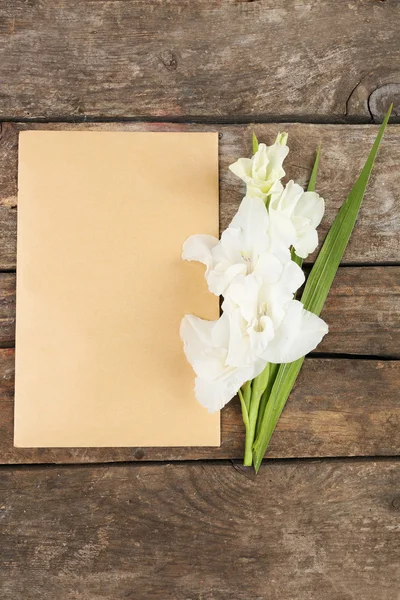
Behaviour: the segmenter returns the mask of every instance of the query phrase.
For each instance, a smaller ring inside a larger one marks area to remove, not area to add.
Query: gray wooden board
[[[355,181],[366,159],[378,130],[377,126],[365,125],[348,125],[272,124],[231,126],[135,123],[73,125],[64,123],[46,124],[8,124],[2,126],[0,147],[0,269],[15,269],[16,263],[17,152],[18,144],[18,131],[22,129],[88,130],[155,131],[218,131],[220,135],[220,216],[221,229],[226,228],[236,211],[245,191],[240,181],[227,169],[238,157],[251,155],[251,137],[253,129],[261,141],[272,144],[278,131],[288,130],[290,153],[284,165],[289,178],[306,186],[318,145],[322,143],[322,154],[317,185],[317,189],[326,200],[326,214],[319,229],[322,240]],[[387,130],[365,197],[356,226],[345,254],[343,264],[398,263],[400,255],[400,237],[399,233],[400,205],[397,199],[400,186],[400,125],[390,125]]]
[[[267,454],[267,458],[400,455],[400,406],[398,400],[400,385],[400,361],[391,361],[332,359],[307,359],[274,434]],[[238,400],[233,400],[222,412],[222,445],[218,448],[187,447],[183,448],[107,448],[17,449],[13,445],[14,350],[4,348],[0,353],[0,463],[83,463],[104,462],[242,458],[244,449],[244,429]]]
[[[72,0],[68,2],[8,0],[0,4],[0,119],[14,118],[115,118],[150,117],[160,119],[244,119],[261,120],[273,117],[299,119],[349,119],[368,120],[373,116],[379,118],[392,99],[399,111],[399,88],[400,16],[397,0],[348,0],[339,4],[337,0],[224,0],[217,2],[209,0],[140,0],[136,1]]]
[[[399,417],[396,399],[399,382],[398,364],[394,362],[338,360],[332,361],[313,361],[308,361],[272,442],[268,456],[312,456],[396,454],[398,450]],[[238,181],[226,167],[239,156],[251,153],[251,133],[254,128],[261,141],[271,142],[279,129],[289,130],[291,151],[286,163],[288,174],[305,185],[311,169],[317,145],[322,142],[323,149],[318,188],[327,201],[326,219],[321,229],[323,236],[360,170],[377,131],[376,126],[342,126],[291,124],[260,124],[253,126],[218,126],[220,145],[221,228],[226,227],[238,206],[243,193]],[[385,267],[348,267],[340,270],[323,314],[331,326],[331,333],[319,350],[325,352],[396,357],[398,352],[398,266]],[[243,429],[237,404],[233,403],[222,413],[222,445],[220,449],[144,449],[140,448],[122,449],[16,450],[12,445],[13,350],[3,350],[1,366],[3,373],[1,401],[4,406],[1,458],[2,462],[76,462],[241,457],[243,449]],[[398,204],[395,200],[400,181],[395,165],[400,158],[399,126],[389,126],[368,190],[364,204],[344,261],[352,264],[397,262],[398,257]],[[1,212],[5,225],[1,231],[0,243],[2,268],[15,269],[17,162],[18,130],[31,128],[48,129],[151,131],[193,131],[216,130],[215,126],[139,123],[74,125],[59,123],[55,124],[3,124],[0,146],[0,180]],[[14,273],[1,274],[0,331],[3,346],[12,346],[14,339]]]
[[[398,358],[400,354],[400,267],[340,267],[322,314],[329,326],[329,332],[315,352],[367,355]],[[10,347],[14,345],[15,337],[15,273],[0,273],[0,347]]]
[[[238,402],[234,400],[222,413],[222,448],[16,449],[12,446],[14,349],[0,349],[0,462],[8,465],[0,468],[0,600],[302,600],[395,600],[400,588],[399,552],[400,472],[398,458],[299,461],[293,457],[392,456],[400,454],[399,361],[308,358],[273,437],[267,457],[293,459],[264,462],[258,477],[235,462],[190,462],[167,464],[21,466],[17,463],[74,463],[242,458],[244,437]],[[286,163],[288,175],[306,186],[318,143],[322,142],[322,158],[317,187],[328,205],[321,231],[322,238],[351,187],[367,155],[377,131],[373,125],[348,125],[381,120],[390,102],[394,101],[393,122],[400,118],[400,14],[397,0],[375,1],[297,0],[170,0],[73,0],[66,2],[11,0],[0,4],[0,120],[80,120],[84,123],[0,123],[0,270],[13,271],[16,265],[17,150],[18,130],[31,128],[142,131],[218,131],[220,135],[220,226],[225,229],[237,208],[244,190],[227,169],[228,164],[251,153],[251,134],[254,129],[260,140],[270,144],[279,130],[289,130],[291,152]],[[330,321],[331,333],[318,351],[383,357],[398,356],[398,270],[399,250],[400,128],[394,124],[388,128],[343,265],[358,265],[340,270],[323,315]],[[15,274],[0,274],[0,347],[14,345]],[[85,123],[85,119],[146,119],[180,123]],[[260,124],[272,120],[329,122],[337,125]],[[194,119],[203,125],[183,124]]]
[[[187,464],[0,468],[0,532],[1,536],[0,597],[5,600],[175,600],[397,600],[400,587],[399,553],[400,463],[393,460],[301,461],[264,463],[257,478],[237,464]]]

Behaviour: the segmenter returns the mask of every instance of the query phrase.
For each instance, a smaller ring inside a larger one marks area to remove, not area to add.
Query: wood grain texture
[[[16,277],[14,273],[0,273],[0,347],[13,347],[15,340],[15,320],[16,298]]]
[[[317,189],[326,200],[326,213],[320,228],[321,240],[325,236],[338,210],[354,183],[365,161],[378,130],[376,126],[366,125],[352,125],[266,124],[229,126],[135,123],[105,124],[55,124],[3,124],[0,141],[0,269],[15,269],[16,259],[17,154],[18,131],[22,129],[88,130],[155,131],[205,131],[218,130],[220,134],[220,211],[221,230],[226,228],[238,207],[244,191],[240,181],[227,169],[238,157],[251,155],[251,136],[253,129],[261,141],[272,143],[278,131],[288,130],[291,151],[285,163],[288,176],[301,184],[306,185],[312,166],[318,144],[322,143],[322,154]],[[344,257],[343,264],[382,263],[386,264],[399,262],[400,252],[399,224],[400,220],[400,205],[397,201],[400,184],[400,125],[390,125],[387,130],[364,200],[358,220]]]
[[[2,535],[2,564],[0,568],[0,593],[2,598],[17,600],[175,600],[290,600],[395,600],[400,586],[399,552],[400,462],[395,460],[367,461],[350,461],[270,463],[261,467],[258,478],[232,464],[184,464],[77,467],[2,469],[0,473],[0,531]]]
[[[398,392],[400,388],[400,361],[390,361],[331,359],[307,359],[287,405],[281,417],[267,453],[268,458],[320,457],[329,456],[394,456],[400,454],[400,408],[398,400]],[[14,353],[12,349],[0,350],[0,463],[7,464],[40,463],[77,463],[170,460],[224,459],[243,458],[244,430],[237,398],[222,411],[222,443],[220,448],[159,448],[23,449],[13,448]]]
[[[315,352],[343,353],[365,355],[400,357],[400,267],[342,267],[338,271],[321,315],[329,325],[329,332]]]
[[[382,356],[383,357],[400,358],[400,267],[340,267],[327,300],[322,316],[329,325],[329,333],[315,352]],[[0,273],[0,347],[13,347],[15,339],[15,273]]]
[[[350,0],[337,7],[337,0],[255,0],[194,0],[138,0],[134,1],[84,0],[39,1],[9,0],[0,5],[0,118],[113,118],[146,117],[163,118],[264,119],[276,115],[289,117],[342,119],[348,117],[370,120],[369,97],[388,84],[396,87],[385,98],[386,105],[393,99],[398,103],[399,82],[400,20],[397,0]],[[387,108],[374,101],[380,113]]]

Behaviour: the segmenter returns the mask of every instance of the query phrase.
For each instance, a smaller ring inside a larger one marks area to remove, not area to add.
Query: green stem
[[[242,390],[243,389],[239,389],[238,391],[238,395],[240,400],[242,413],[243,422],[245,426],[246,435],[246,439],[247,439],[249,430],[249,418],[248,411]]]
[[[341,207],[330,229],[309,276],[301,300],[305,309],[319,315],[322,309],[356,221],[357,217],[374,163],[393,105],[391,105],[380,128],[366,162],[357,180],[345,201]],[[258,471],[275,427],[303,363],[304,356],[293,363],[281,364],[261,421],[258,435],[254,445],[254,469]]]
[[[261,397],[268,384],[269,372],[269,365],[267,365],[263,372],[252,381],[251,391],[250,406],[248,412],[248,427],[246,427],[246,435],[244,459],[244,466],[252,466],[253,460],[253,445],[255,436],[258,413]]]
[[[243,398],[247,411],[248,412],[249,411],[251,395],[251,385],[252,381],[250,380],[249,380],[242,386]]]
[[[243,394],[241,389],[238,390],[238,394],[241,404],[243,421],[247,430],[249,426],[248,410],[247,409],[244,399]]]
[[[279,369],[279,364],[270,363],[269,368],[268,381],[267,386],[261,397],[261,399],[258,412],[258,416],[256,426],[256,436],[258,436],[262,419],[266,409],[267,403],[270,397],[271,392]]]

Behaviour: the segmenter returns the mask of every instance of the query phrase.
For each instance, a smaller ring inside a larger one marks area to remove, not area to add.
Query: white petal
[[[246,195],[247,197],[258,198],[262,199],[265,203],[266,194],[263,190],[262,188],[263,186],[254,182],[252,179],[247,185],[246,190]]]
[[[225,268],[220,269],[221,263],[216,266],[216,268],[210,271],[207,276],[207,281],[210,292],[211,292],[218,296],[224,294],[226,290],[231,283],[237,276],[246,274],[247,268],[244,263],[240,263],[231,265],[230,263],[225,264]]]
[[[251,273],[256,269],[260,254],[265,253],[268,245],[268,214],[264,201],[259,198],[244,197],[237,213],[229,227],[223,232],[220,242],[212,247],[210,251],[211,257],[208,258],[208,264],[212,265],[206,274],[209,290],[218,295],[224,294],[227,288],[238,275]],[[269,263],[269,270],[278,269],[273,263],[272,257]],[[271,276],[276,276],[274,271]],[[262,268],[268,268],[264,264]]]
[[[259,197],[265,200],[275,183],[285,175],[282,164],[289,150],[286,145],[287,135],[279,133],[274,144],[268,147],[264,144],[260,143],[257,151],[251,159],[240,159],[235,163],[229,167],[231,171],[247,183],[247,195],[254,197]]]
[[[279,258],[270,252],[263,252],[259,257],[257,262],[255,266],[254,273],[260,277],[261,277],[263,281],[270,283],[276,283],[280,278],[282,274],[283,269],[283,265]]]
[[[256,358],[263,356],[263,355],[267,348],[269,343],[273,339],[275,334],[272,320],[268,316],[264,316],[259,319],[258,323],[259,331],[252,328],[249,329],[248,333],[250,341],[250,345],[252,360],[254,362]]]
[[[289,248],[297,239],[297,235],[296,230],[289,216],[284,213],[270,207],[269,211],[270,221],[270,226],[268,231],[270,244],[269,245],[269,250],[283,261],[287,260],[287,257],[290,256]]]
[[[216,321],[208,321],[194,315],[188,314],[183,317],[180,328],[180,336],[183,342],[188,344],[190,346],[189,350],[193,349],[198,352],[205,346],[212,344],[212,333],[216,323]]]
[[[229,319],[227,315],[222,314],[218,320],[214,321],[215,324],[211,332],[212,344],[214,347],[227,349],[229,342]]]
[[[211,379],[219,376],[225,370],[225,360],[227,353],[226,347],[215,343],[213,337],[218,321],[207,321],[193,315],[187,315],[181,320],[180,334],[181,338],[184,343],[184,351],[187,359],[198,376],[206,376]]]
[[[243,237],[241,229],[238,227],[233,227],[232,224],[222,233],[220,244],[215,249],[213,253],[214,261],[216,263],[226,259],[231,263],[243,262]]]
[[[321,221],[324,214],[325,206],[323,198],[319,196],[316,192],[304,192],[298,201],[294,210],[294,215],[304,217],[309,219],[311,225],[315,228],[319,225]]]
[[[196,378],[195,383],[195,394],[198,401],[210,412],[215,412],[221,409],[235,396],[242,385],[247,381],[254,377],[255,370],[253,366],[239,369],[233,368],[225,372],[223,376],[213,381],[203,378]]]
[[[303,271],[300,266],[293,261],[288,261],[284,266],[283,270],[282,279],[282,283],[289,292],[293,295],[303,284],[305,280],[305,276]]]
[[[291,302],[295,293],[304,282],[305,278],[303,271],[295,262],[290,260],[284,265],[281,277],[275,284],[263,284],[259,293],[259,303],[265,303],[267,307],[267,314],[272,320],[275,328],[278,328],[286,312],[286,305]]]
[[[208,271],[212,265],[212,257],[211,250],[219,241],[216,237],[208,235],[192,235],[184,243],[182,249],[182,259],[190,261],[197,261],[206,265]]]
[[[229,287],[226,292],[225,299],[223,306],[224,311],[229,312],[229,306],[238,307],[243,317],[248,323],[252,323],[257,316],[258,304],[258,298],[259,292],[262,282],[257,276],[253,275],[247,276],[238,276],[235,280]]]
[[[263,358],[272,363],[287,363],[292,362],[304,356],[315,348],[319,344],[323,337],[328,331],[328,326],[324,321],[309,311],[304,310],[303,305],[299,302],[294,300],[288,305],[286,314],[275,334],[275,338],[272,340],[263,356]]]
[[[267,148],[266,144],[260,143],[257,151],[252,158],[252,175],[254,179],[258,179],[261,181],[265,181],[267,174],[267,169],[269,162]]]
[[[207,408],[210,413],[220,410],[233,398],[236,393],[224,380],[208,380],[197,377],[195,380],[195,395],[199,403],[206,408]]]
[[[270,189],[268,194],[269,198],[269,206],[271,207],[275,206],[277,201],[283,192],[284,191],[284,187],[281,182],[280,180],[276,180],[272,185]]]
[[[226,362],[228,366],[238,367],[251,366],[253,360],[249,350],[250,350],[250,340],[246,332],[246,324],[243,319],[240,309],[236,308],[229,314],[230,330],[230,336],[228,352]]]
[[[289,151],[288,147],[278,142],[267,148],[267,155],[269,163],[268,168],[269,168],[270,178],[272,174],[274,179],[280,179],[286,175],[282,165]]]
[[[297,237],[299,238],[306,234],[310,228],[313,229],[310,219],[306,218],[307,217],[292,215],[291,220],[294,227],[295,228]]]
[[[247,381],[251,380],[262,372],[267,364],[265,360],[259,359],[252,365],[242,368],[230,368],[219,378],[213,381],[205,378],[196,377],[195,386],[195,394],[198,401],[211,412],[219,411],[222,408],[235,396],[242,385]]]
[[[228,229],[235,228],[242,232],[241,241],[243,245],[242,251],[249,252],[253,255],[258,254],[266,250],[268,245],[268,240],[267,233],[269,222],[268,212],[263,199],[246,196],[242,201],[237,212]]]
[[[318,244],[318,234],[316,229],[311,228],[293,244],[297,255],[302,258],[305,259],[317,248]]]
[[[229,166],[230,171],[243,180],[247,180],[251,178],[252,168],[252,160],[247,158],[240,158],[234,163]]]
[[[292,214],[299,200],[304,192],[303,188],[299,185],[295,183],[291,180],[287,184],[279,197],[275,197],[273,202],[270,206],[274,209],[278,211],[283,212],[290,217]]]

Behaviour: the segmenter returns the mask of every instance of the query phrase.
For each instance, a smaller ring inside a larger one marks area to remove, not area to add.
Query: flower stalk
[[[365,164],[349,195],[343,204],[330,229],[315,263],[308,278],[301,300],[305,308],[319,315],[321,312],[355,224],[377,153],[390,116],[393,104],[391,105],[380,128]],[[304,357],[300,357],[297,361],[279,366],[278,372],[263,414],[260,419],[259,427],[253,450],[253,462],[256,473],[258,471],[274,430],[304,361]]]
[[[253,462],[253,445],[256,432],[256,428],[259,411],[260,402],[263,394],[268,384],[269,374],[269,363],[267,365],[260,375],[257,376],[253,381],[251,387],[251,391],[250,404],[248,412],[248,425],[246,429],[245,451],[244,458],[244,466],[251,466]]]
[[[246,184],[246,193],[234,218],[219,240],[211,235],[193,235],[184,242],[183,259],[202,262],[206,267],[205,275],[210,292],[223,296],[222,315],[215,321],[207,321],[188,314],[182,319],[180,332],[186,356],[196,373],[195,392],[198,401],[211,412],[219,410],[238,393],[246,432],[244,464],[258,470],[278,420],[307,354],[316,348],[328,330],[328,326],[319,316],[354,226],[373,165],[390,113],[390,107],[366,163],[355,185],[338,213],[308,278],[300,301],[295,298],[305,279],[301,264],[318,246],[318,227],[324,212],[324,200],[315,191],[320,149],[317,154],[307,191],[295,182],[281,183],[285,173],[282,165],[289,151],[286,133],[279,133],[271,146],[260,143],[253,133],[253,157],[238,159],[229,169]]]

